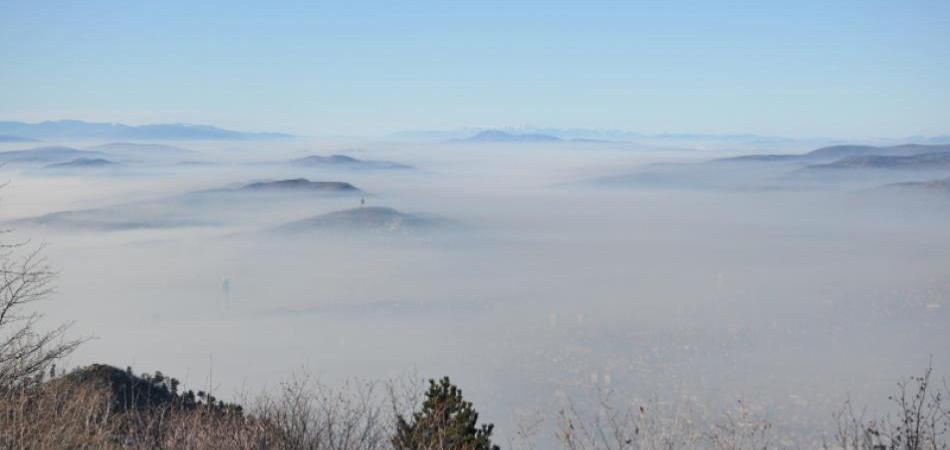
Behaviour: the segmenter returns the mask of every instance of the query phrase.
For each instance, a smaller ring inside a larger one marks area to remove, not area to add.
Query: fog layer
[[[74,334],[97,336],[72,358],[73,365],[102,362],[173,374],[194,385],[211,381],[217,393],[266,387],[304,366],[333,381],[355,376],[378,379],[414,372],[426,377],[450,374],[505,436],[510,434],[517,417],[528,411],[554,412],[567,397],[582,398],[606,386],[640,397],[693,398],[714,409],[742,397],[761,405],[767,415],[787,424],[821,423],[849,395],[871,403],[886,396],[897,379],[917,373],[931,361],[938,370],[946,366],[950,339],[950,192],[894,192],[881,185],[940,178],[942,171],[817,173],[782,165],[705,163],[730,151],[643,148],[611,143],[491,144],[264,141],[238,144],[180,143],[187,151],[161,158],[115,158],[121,165],[93,171],[11,163],[0,169],[10,182],[3,190],[2,219],[16,226],[15,238],[47,243],[47,256],[60,274],[56,298],[46,305],[49,323],[75,320]],[[299,178],[352,184],[359,192],[243,192],[249,183]],[[360,214],[333,225],[284,234],[281,227],[333,212],[378,207],[403,214],[367,224]],[[375,170],[291,163],[301,157],[339,153],[367,161],[386,161],[410,166]],[[63,143],[83,149],[102,142]],[[106,222],[139,226],[90,226]]]

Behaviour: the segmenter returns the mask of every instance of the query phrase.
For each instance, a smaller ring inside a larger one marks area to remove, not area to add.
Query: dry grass
[[[125,410],[116,406],[112,389],[104,385],[64,383],[49,383],[44,385],[7,391],[0,399],[0,447],[14,449],[26,448],[37,449],[121,448],[125,449],[170,448],[209,449],[232,448],[281,448],[272,444],[277,441],[278,432],[264,422],[249,416],[223,413],[202,407],[189,409],[168,405],[142,409]]]
[[[557,438],[562,447],[569,450],[644,450],[713,449],[732,450],[773,448],[770,423],[757,415],[744,403],[739,402],[731,409],[720,414],[717,420],[711,420],[705,411],[700,411],[688,400],[670,403],[665,403],[655,399],[633,403],[621,408],[607,395],[601,398],[596,411],[580,411],[571,403],[560,411]]]
[[[300,376],[282,385],[274,392],[263,393],[251,402],[247,412],[214,403],[189,405],[173,400],[145,401],[133,395],[144,396],[141,389],[125,389],[137,393],[119,400],[118,389],[97,369],[105,366],[94,366],[97,377],[88,376],[88,369],[79,377],[67,375],[41,384],[6,390],[0,396],[0,448],[61,449],[298,449],[325,450],[372,450],[389,448],[391,404],[374,383],[355,383],[336,389],[318,383],[306,376]]]
[[[836,431],[834,443],[825,447],[844,450],[950,450],[950,404],[946,401],[950,393],[950,387],[946,382],[936,385],[932,377],[932,369],[928,368],[922,376],[910,378],[898,384],[897,393],[890,398],[896,410],[895,414],[876,419],[866,420],[863,413],[856,413],[851,403],[847,402],[841,412],[835,415]]]
[[[154,404],[130,401],[132,408],[116,402],[115,389],[106,383],[70,381],[68,375],[42,384],[5,390],[0,397],[0,449],[301,449],[324,450],[391,450],[396,417],[418,406],[418,384],[353,382],[338,388],[328,387],[303,374],[247,402],[246,411],[210,407],[206,404],[189,407],[174,403]],[[605,396],[590,410],[582,411],[570,404],[546,418],[537,415],[528,426],[519,430],[511,448],[557,448],[569,450],[753,449],[790,448],[788,443],[774,439],[772,426],[743,402],[715,416],[686,401],[666,403],[655,400],[620,404]],[[946,450],[950,412],[945,400],[947,386],[934,383],[929,373],[898,385],[893,416],[865,421],[849,407],[829,422],[834,428],[825,449],[864,450]],[[553,445],[537,447],[541,422],[551,418],[557,430]],[[435,441],[416,450],[452,450]]]

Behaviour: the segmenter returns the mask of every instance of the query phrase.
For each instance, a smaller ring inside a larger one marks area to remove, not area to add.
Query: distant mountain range
[[[558,142],[562,141],[562,139],[551,135],[536,133],[514,133],[498,130],[485,130],[463,139],[457,139],[457,141],[466,142]]]
[[[480,130],[466,129],[467,136],[454,132],[433,132],[432,136],[446,136],[448,141],[461,142],[511,143],[528,142],[561,142],[584,143],[620,143],[647,142],[686,145],[709,141],[725,144],[732,142],[738,142],[744,145],[787,145],[801,142],[793,139],[745,134],[726,134],[720,135],[698,134],[656,134],[650,135],[612,130],[554,129],[544,128],[540,129],[525,128],[521,129],[484,129]],[[407,132],[394,134],[398,138],[415,138],[423,140],[429,135],[424,132]],[[815,140],[820,143],[828,140]]]
[[[98,123],[73,120],[61,120],[35,123],[11,121],[0,121],[0,135],[22,139],[60,139],[83,138],[157,140],[253,140],[287,138],[292,136],[287,134],[267,132],[263,133],[228,130],[207,125],[179,123],[164,124],[132,125],[117,123]]]
[[[855,157],[872,155],[889,156],[909,156],[930,153],[946,152],[950,150],[950,144],[938,145],[906,144],[900,145],[883,147],[862,145],[844,145],[821,148],[809,153],[812,157],[838,158],[847,157]]]
[[[950,169],[950,152],[941,152],[939,153],[927,153],[903,156],[875,155],[862,155],[845,157],[830,163],[806,166],[810,169]]]
[[[950,173],[950,144],[931,145],[905,144],[893,146],[842,145],[823,147],[806,153],[786,154],[755,154],[697,162],[647,164],[627,173],[597,178],[594,183],[605,186],[629,186],[698,189],[720,189],[753,191],[784,189],[808,189],[841,186],[853,187],[862,184],[880,185],[887,182],[918,181],[925,177],[940,177]]]
[[[950,144],[933,145],[911,144],[882,147],[863,145],[842,145],[825,147],[803,154],[756,154],[712,160],[711,163],[757,162],[800,162],[809,163],[830,162],[841,160],[841,167],[848,166],[859,166],[863,164],[874,164],[871,157],[875,156],[892,158],[901,157],[909,157],[919,155],[950,152]],[[843,160],[848,158],[853,158],[847,162]],[[886,165],[886,160],[881,162]]]
[[[649,134],[623,130],[607,129],[562,128],[523,126],[517,127],[497,127],[491,128],[473,127],[450,130],[408,130],[392,133],[389,137],[402,140],[462,140],[476,136],[483,132],[499,132],[514,135],[543,135],[552,137],[562,140],[591,141],[596,142],[654,140],[726,140],[730,141],[739,140],[754,142],[791,142],[797,140],[789,138],[748,134],[713,134],[691,133],[671,133]]]
[[[517,135],[544,135],[567,141],[582,143],[623,143],[647,146],[704,149],[710,147],[733,150],[740,149],[780,149],[797,150],[809,147],[813,148],[857,141],[818,137],[807,137],[795,138],[745,133],[644,133],[633,131],[613,129],[563,128],[528,126],[502,127],[467,127],[443,130],[408,130],[392,133],[388,137],[392,139],[414,141],[462,141],[476,136],[484,131],[494,131]],[[863,144],[885,146],[909,143],[932,144],[950,144],[950,134],[939,136],[910,136],[894,138],[871,138],[858,141]]]

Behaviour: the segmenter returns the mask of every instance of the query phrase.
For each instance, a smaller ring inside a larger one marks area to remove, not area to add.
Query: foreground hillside
[[[0,448],[193,449],[430,449],[493,450],[499,448],[491,443],[492,425],[477,425],[478,415],[470,403],[463,400],[461,391],[446,378],[430,381],[424,404],[411,405],[391,392],[388,405],[367,385],[355,391],[331,391],[302,377],[281,386],[276,393],[257,396],[248,412],[239,404],[226,403],[203,391],[179,391],[179,380],[166,377],[162,373],[134,375],[131,368],[124,370],[101,364],[95,364],[46,381],[40,380],[0,391]],[[400,412],[404,405],[413,407],[405,413]]]
[[[283,384],[274,391],[259,394],[244,405],[224,402],[203,391],[181,390],[179,381],[159,373],[138,375],[109,365],[96,364],[48,379],[0,389],[0,448],[202,449],[473,450],[501,450],[492,440],[493,424],[480,424],[477,410],[448,379],[431,380],[422,398],[420,387],[390,382],[381,388],[373,383],[357,383],[343,389],[331,389],[303,375]],[[898,385],[898,394],[891,397],[896,407],[892,415],[880,420],[867,420],[849,404],[829,420],[828,436],[810,444],[776,434],[773,424],[740,401],[737,407],[718,416],[694,415],[695,411],[671,410],[660,401],[642,401],[619,407],[603,398],[599,411],[581,412],[571,403],[549,417],[554,418],[552,439],[536,435],[541,422],[522,430],[507,448],[536,448],[536,440],[569,450],[606,449],[727,449],[816,448],[854,450],[915,450],[948,448],[947,428],[950,424],[950,406],[946,402],[947,388],[934,382],[929,371]]]

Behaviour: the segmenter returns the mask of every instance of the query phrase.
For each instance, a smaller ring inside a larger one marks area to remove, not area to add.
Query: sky
[[[950,134],[950,1],[932,1],[616,1],[343,2],[87,1],[0,0],[0,120],[38,121],[63,118],[129,123],[194,122],[255,131],[280,131],[300,134],[380,136],[399,130],[530,125],[537,126],[617,129],[644,132],[749,133],[795,137],[871,138]]]

